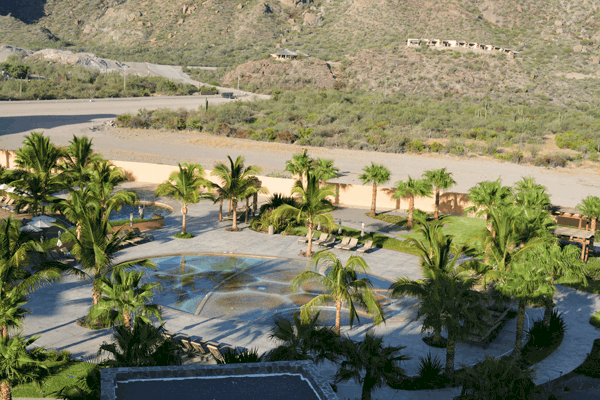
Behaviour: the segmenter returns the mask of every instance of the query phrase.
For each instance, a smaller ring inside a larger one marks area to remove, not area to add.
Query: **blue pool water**
[[[300,307],[320,292],[320,287],[313,283],[303,285],[297,292],[292,291],[291,280],[308,267],[314,268],[309,262],[255,257],[210,255],[179,255],[152,259],[157,269],[148,271],[146,280],[161,282],[163,290],[156,293],[153,299],[154,303],[189,313],[211,318],[224,318],[250,322],[259,322],[271,323],[274,316]],[[391,282],[371,275],[360,275],[371,279],[374,289],[387,290]]]
[[[130,220],[130,215],[132,212],[135,219],[140,218],[139,207],[138,205],[124,205],[118,213],[113,210],[110,214],[109,221]],[[154,215],[158,215],[163,217],[168,215],[172,212],[169,208],[152,205],[147,205],[143,207],[144,219],[151,219]]]

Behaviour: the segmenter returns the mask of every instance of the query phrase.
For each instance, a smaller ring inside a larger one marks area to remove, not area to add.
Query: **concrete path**
[[[297,237],[273,236],[254,232],[244,227],[242,232],[224,231],[230,222],[218,223],[218,206],[207,202],[190,206],[187,221],[188,231],[197,236],[188,240],[175,239],[172,235],[180,230],[181,220],[180,206],[167,199],[160,200],[172,204],[176,211],[166,218],[164,228],[153,231],[154,241],[121,251],[116,261],[186,253],[237,254],[271,256],[301,260],[297,253],[304,248],[297,244]],[[69,351],[79,357],[94,356],[102,341],[110,341],[110,330],[89,331],[76,325],[76,319],[86,314],[91,302],[91,284],[68,276],[60,283],[39,289],[31,295],[28,307],[32,312],[25,318],[24,333],[42,335],[37,343],[46,347]],[[558,309],[563,313],[568,329],[560,348],[535,368],[537,372],[536,383],[542,383],[568,373],[582,363],[592,347],[593,340],[600,335],[587,321],[593,312],[600,309],[600,297],[560,286],[556,299]],[[270,350],[277,345],[268,338],[271,326],[256,322],[250,323],[224,318],[205,318],[164,307],[164,313],[167,329],[214,340],[219,342],[247,347],[258,347],[261,352]],[[376,327],[366,324],[342,329],[358,341],[369,328],[383,336],[388,344],[407,346],[403,353],[413,358],[402,366],[410,376],[417,373],[420,357],[430,352],[444,361],[446,351],[425,346],[421,338],[421,324],[411,320],[416,312],[415,299],[401,299],[386,308],[387,323]],[[407,254],[378,249],[364,256],[373,274],[391,281],[402,274],[413,279],[420,277],[418,258]],[[471,365],[484,358],[485,354],[499,356],[510,351],[514,342],[515,324],[514,318],[504,327],[499,336],[487,349],[463,344],[457,345],[456,366]],[[384,399],[449,399],[458,394],[458,389],[418,391],[398,391],[387,388],[376,392],[374,397]],[[369,230],[373,227],[385,229],[384,222],[367,219],[362,209],[341,209],[335,213],[351,223],[365,222]],[[354,382],[338,385],[340,398],[360,398],[360,389]],[[147,200],[151,197],[154,186],[127,182],[126,187],[139,189]],[[527,309],[529,320],[540,318],[544,311],[540,309]],[[333,375],[336,365],[323,365],[319,367],[324,374]],[[344,262],[350,253],[335,251]]]

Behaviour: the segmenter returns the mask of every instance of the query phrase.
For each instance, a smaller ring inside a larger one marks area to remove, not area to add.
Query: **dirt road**
[[[33,130],[43,131],[58,144],[65,146],[74,135],[86,135],[94,138],[94,147],[104,156],[111,159],[152,162],[170,164],[187,161],[198,162],[210,169],[215,162],[224,160],[228,156],[245,155],[247,163],[260,165],[265,174],[283,172],[286,160],[302,149],[298,146],[219,137],[205,134],[186,132],[164,132],[145,130],[127,130],[104,127],[98,129],[99,125],[124,112],[136,113],[139,108],[155,109],[163,107],[195,109],[204,104],[206,97],[191,96],[187,97],[162,97],[154,98],[60,101],[0,102],[0,149],[18,149],[26,134]],[[451,156],[423,156],[408,154],[394,154],[327,148],[308,148],[313,157],[333,158],[341,171],[340,182],[349,183],[359,183],[358,177],[363,167],[372,161],[386,165],[393,173],[389,185],[408,176],[418,177],[426,170],[447,167],[458,183],[452,190],[465,192],[479,181],[501,179],[504,184],[511,185],[525,176],[534,176],[537,182],[546,186],[551,194],[553,203],[566,206],[575,206],[588,195],[600,196],[600,172],[598,168],[549,169],[519,165],[478,158],[461,159]],[[215,105],[230,101],[222,98],[209,98],[210,104]]]

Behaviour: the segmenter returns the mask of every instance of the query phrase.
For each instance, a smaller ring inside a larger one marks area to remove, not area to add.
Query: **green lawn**
[[[450,223],[442,230],[446,233],[455,237],[455,243],[460,245],[465,244],[471,240],[475,236],[479,235],[482,230],[486,228],[486,221],[483,219],[453,216],[449,216],[444,219],[444,221]],[[412,237],[416,239],[419,235],[415,233],[410,233],[408,234],[400,235],[401,237],[408,238]]]
[[[67,362],[56,361],[54,362],[44,362],[48,369],[49,375],[41,380],[41,386],[33,382],[26,383],[15,386],[12,393],[13,397],[42,398],[67,386],[75,384],[80,378],[84,378],[90,374],[94,369],[99,368],[97,365],[83,362]]]

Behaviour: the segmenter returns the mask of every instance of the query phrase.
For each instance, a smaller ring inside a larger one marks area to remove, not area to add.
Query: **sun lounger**
[[[352,251],[356,249],[358,241],[358,238],[352,238],[349,243],[349,244],[340,248],[343,250],[345,250]]]
[[[187,340],[189,343],[190,338],[189,336],[184,334],[179,333],[175,335],[174,334],[173,339],[174,341],[179,342],[182,344],[183,344],[182,340]]]
[[[325,233],[322,233],[319,238],[319,239],[313,241],[312,244],[318,244],[327,240],[329,236]]]
[[[335,249],[339,249],[343,247],[344,246],[348,245],[350,241],[350,237],[343,237],[342,241],[334,246]]]
[[[219,350],[220,345],[218,343],[214,342],[207,342],[206,345],[207,348],[216,360],[220,360],[218,361],[224,362],[224,358]]]
[[[357,251],[362,253],[366,253],[366,252],[371,250],[374,246],[373,245],[373,241],[371,240],[367,240],[362,247],[358,248]]]
[[[207,354],[207,351],[202,344],[204,342],[199,339],[195,339],[191,341],[190,342],[190,343],[194,350],[195,351],[200,354],[205,355],[203,354]]]
[[[304,244],[308,242],[309,238],[308,232],[307,235],[305,237],[298,240],[298,244]],[[315,231],[313,233],[313,240],[314,242],[316,235],[319,233]]]
[[[318,245],[324,247],[328,247],[334,244],[335,243],[336,237],[335,235],[331,234],[325,241],[318,243]]]
[[[173,338],[174,337],[174,333],[166,330],[163,331],[163,336],[170,338]]]
[[[191,344],[191,341],[189,337],[187,338],[181,338],[180,341],[185,348],[191,351],[195,351],[195,350]]]

